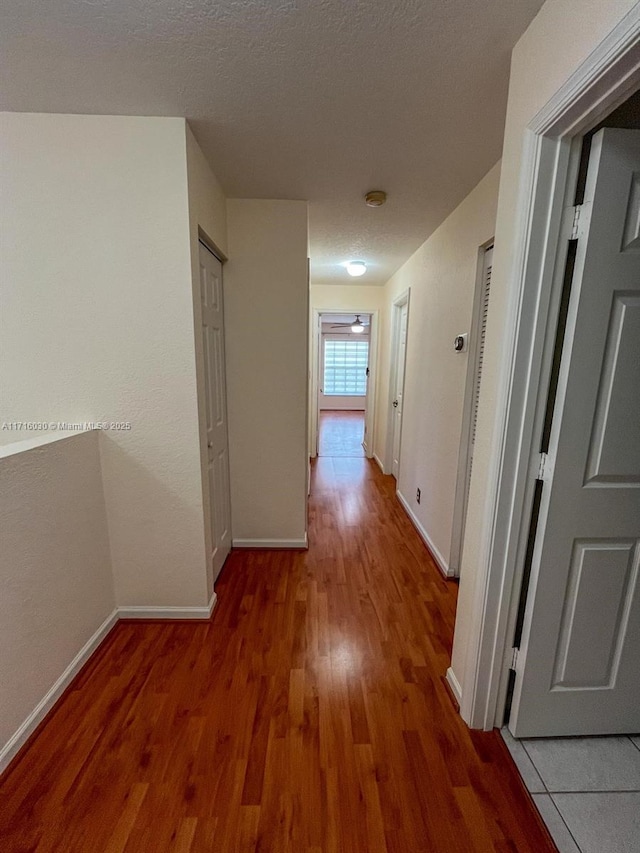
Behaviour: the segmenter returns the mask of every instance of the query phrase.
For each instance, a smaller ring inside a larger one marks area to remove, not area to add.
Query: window
[[[360,340],[324,340],[324,383],[323,392],[325,396],[329,395],[362,396],[366,395],[369,342]]]

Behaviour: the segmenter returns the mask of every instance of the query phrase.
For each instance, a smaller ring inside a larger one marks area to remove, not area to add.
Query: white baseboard
[[[0,751],[0,773],[2,773],[38,726],[44,719],[81,669],[99,646],[118,620],[118,611],[114,610],[89,639],[31,713]]]
[[[399,500],[419,534],[434,558],[435,561],[444,576],[448,578],[453,576],[445,559],[433,542],[425,529],[413,512],[408,502],[398,489],[396,493]]]
[[[217,596],[214,591],[207,606],[202,607],[192,606],[183,607],[171,606],[160,607],[150,606],[121,606],[117,608],[117,614],[119,619],[163,619],[170,620],[209,619],[217,602]]]
[[[375,460],[383,474],[387,473],[385,471],[384,464],[376,453],[373,454],[373,459]]]
[[[306,532],[303,539],[232,539],[232,547],[240,549],[265,549],[269,550],[290,549],[308,549],[308,538]]]
[[[446,680],[450,687],[459,706],[461,706],[462,698],[461,687],[456,676],[451,667],[449,667],[446,672]]]

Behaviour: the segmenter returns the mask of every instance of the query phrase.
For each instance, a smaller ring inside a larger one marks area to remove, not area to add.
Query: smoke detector
[[[379,190],[374,190],[366,193],[365,197],[365,202],[367,206],[374,207],[380,207],[386,202],[387,196],[386,192]]]

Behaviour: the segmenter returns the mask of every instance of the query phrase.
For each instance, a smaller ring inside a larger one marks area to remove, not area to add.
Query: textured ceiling
[[[309,199],[313,283],[382,284],[450,212],[500,157],[511,48],[542,4],[540,0],[294,0],[5,0],[0,13],[1,109],[22,111],[187,116],[228,196]],[[390,197],[382,209],[368,209],[361,198],[365,191],[379,187]],[[341,262],[350,258],[367,260],[369,272],[358,280],[349,278]]]

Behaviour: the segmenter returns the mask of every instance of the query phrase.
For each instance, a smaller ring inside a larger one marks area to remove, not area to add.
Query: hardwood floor
[[[218,583],[219,605],[210,623],[120,623],[7,775],[0,791],[0,851],[68,852],[259,851],[263,853],[488,853],[546,853],[554,850],[497,733],[470,732],[455,712],[443,681],[450,654],[457,585],[443,580],[394,495],[393,481],[368,460],[321,458],[313,466],[309,552],[233,552]]]
[[[360,411],[346,411],[324,410],[319,413],[319,430],[318,455],[322,457],[365,457],[365,452],[363,447],[365,414]]]

